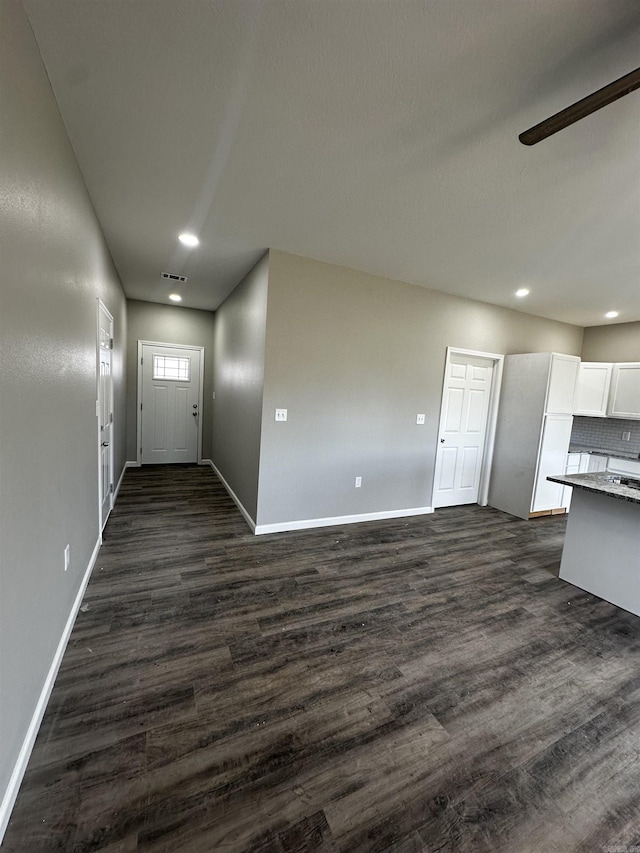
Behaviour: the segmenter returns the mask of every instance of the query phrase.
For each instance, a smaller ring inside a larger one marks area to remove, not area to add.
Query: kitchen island
[[[627,479],[604,472],[548,477],[551,481],[574,487],[560,569],[560,578],[582,589],[608,601],[640,617],[640,490],[619,481]]]

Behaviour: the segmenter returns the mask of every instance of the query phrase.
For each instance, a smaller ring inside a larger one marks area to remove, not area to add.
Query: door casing
[[[197,464],[202,464],[202,437],[204,377],[204,347],[190,344],[179,344],[145,340],[138,340],[137,353],[137,388],[136,417],[137,430],[136,435],[136,466],[142,466],[141,446],[142,442],[142,420],[141,416],[143,372],[142,367],[142,355],[144,346],[165,347],[175,349],[195,350],[199,351],[199,358],[198,365],[200,382],[199,389],[198,409],[200,413],[197,428],[198,432],[197,443]]]
[[[487,425],[477,503],[485,507],[488,503],[489,482],[492,463],[496,429],[498,408],[504,361],[504,355],[451,347],[447,347],[446,357],[444,367],[440,414],[438,425],[438,435],[439,437],[444,418],[446,381],[451,355],[457,355],[478,357],[493,361],[493,376],[487,420]],[[440,451],[440,443],[438,440],[434,462],[434,475],[432,489],[431,505],[434,506],[436,484],[435,479],[437,455]]]
[[[101,340],[101,332],[103,325],[103,316],[108,322],[110,339],[112,342],[114,332],[113,317],[102,301],[98,298],[97,303],[96,382],[96,408],[98,443],[98,469],[99,529],[101,535],[112,508],[114,501],[114,447],[113,437],[114,433],[113,384],[111,357],[109,363],[109,377],[106,393],[107,399],[105,408],[103,397],[105,391],[101,378],[102,351]],[[107,464],[109,497],[105,512],[104,489],[103,441],[108,438],[108,446],[107,450],[108,460]],[[103,411],[108,420],[105,424],[101,423]],[[104,427],[108,427],[105,435]]]

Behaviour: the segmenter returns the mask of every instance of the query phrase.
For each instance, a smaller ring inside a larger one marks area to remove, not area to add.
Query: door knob
[[[198,415],[197,411],[192,412],[193,416],[196,417],[197,417],[197,413]]]
[[[445,443],[445,439],[443,438],[441,438],[440,441],[440,443]]]
[[[104,447],[108,447],[109,446],[109,442],[102,442],[102,446]]]

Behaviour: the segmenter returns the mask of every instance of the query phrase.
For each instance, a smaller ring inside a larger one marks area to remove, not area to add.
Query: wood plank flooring
[[[254,538],[209,468],[151,467],[127,471],[84,602],[89,608],[78,616],[2,849],[9,853],[46,851],[284,853],[308,851],[509,851],[596,851],[640,845],[640,620],[557,579],[565,519],[557,516],[528,522],[479,506],[439,510],[428,516]]]

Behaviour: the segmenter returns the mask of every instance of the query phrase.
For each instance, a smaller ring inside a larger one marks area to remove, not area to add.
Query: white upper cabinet
[[[597,417],[605,417],[607,413],[607,404],[611,380],[613,365],[608,363],[592,362],[582,362],[579,367],[578,381],[576,393],[574,415]]]
[[[550,370],[545,411],[550,414],[563,414],[572,415],[574,411],[574,402],[580,364],[580,358],[562,354],[553,353],[551,357],[551,366]]]
[[[640,363],[621,363],[613,365],[611,384],[607,414],[611,417],[630,419],[640,419]]]

